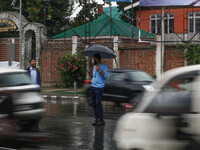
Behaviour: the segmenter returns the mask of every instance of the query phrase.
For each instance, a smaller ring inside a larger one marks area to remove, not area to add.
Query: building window
[[[154,34],[162,33],[161,32],[161,14],[151,14],[150,17],[150,32]],[[172,13],[168,14],[164,14],[166,15],[165,20],[165,33],[167,33],[165,34],[174,33],[174,14]]]
[[[188,15],[188,28],[189,26],[188,30],[189,28],[189,33],[195,33],[200,31],[200,12],[190,12]]]

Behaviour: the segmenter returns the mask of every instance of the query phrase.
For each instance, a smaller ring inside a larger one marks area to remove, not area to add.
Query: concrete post
[[[184,66],[188,66],[188,62],[185,58],[184,61]],[[184,38],[186,42],[188,39],[188,34],[184,34],[185,37]],[[189,49],[184,49],[184,52],[187,52],[188,50]]]
[[[24,69],[28,66],[26,66],[25,53],[25,42],[26,44],[25,37],[25,31],[22,35],[22,43],[21,56],[21,62],[22,66],[21,64],[22,69]],[[20,64],[20,59],[19,62]]]
[[[156,51],[156,75],[158,80],[160,80],[162,75],[162,55],[161,42],[160,43],[161,39],[161,35],[157,35]]]
[[[36,33],[35,32],[36,40],[36,66],[40,71],[40,67],[41,53],[42,46],[41,39],[41,30],[40,27]]]
[[[89,63],[90,64],[89,62],[86,66],[86,80],[89,80],[90,78],[89,74],[87,73],[91,70],[90,69]],[[88,48],[90,46],[88,45],[87,44],[85,48]],[[89,61],[89,57],[85,57],[88,59]]]
[[[113,42],[113,48],[115,55],[116,53],[116,57],[117,58],[113,59],[113,68],[119,68],[120,67],[119,62],[119,55],[118,46],[119,36],[118,35],[114,35]]]
[[[162,43],[161,41],[161,46],[162,52],[161,50],[162,55],[161,53],[162,57],[162,61],[161,59],[162,63],[161,66],[162,64],[161,70],[163,74],[164,70],[164,59],[165,55],[164,57],[165,51],[165,41],[164,43],[165,39],[165,7],[162,7],[162,14],[161,29],[161,39]]]
[[[78,38],[78,36],[76,35],[74,36],[72,36],[72,54],[76,54],[77,52]]]

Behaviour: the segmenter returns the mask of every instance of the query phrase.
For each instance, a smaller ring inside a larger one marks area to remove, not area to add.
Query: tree
[[[200,45],[196,43],[186,43],[182,44],[177,44],[177,49],[181,51],[183,51],[183,56],[188,63],[188,65],[191,65],[200,64]]]
[[[0,0],[0,12],[3,11],[13,11],[14,10],[12,6],[11,7],[12,0]]]
[[[26,12],[28,13],[27,17],[30,22],[39,22],[43,24],[47,27],[48,35],[49,36],[53,36],[62,32],[66,30],[67,26],[65,25],[69,24],[69,21],[71,13],[73,9],[74,1],[72,0],[53,0],[45,2],[41,0],[37,0],[33,1],[27,1],[27,5]]]
[[[76,0],[76,4],[77,2],[82,8],[78,14],[77,15],[75,19],[75,22],[71,24],[71,28],[72,26],[73,28],[87,23],[92,21],[96,19],[97,17],[97,13],[98,5],[95,1],[91,0]]]
[[[70,16],[73,9],[74,4],[74,0],[48,0],[50,1],[44,0],[22,0],[22,14],[26,17],[29,22],[36,22],[44,24],[47,28],[47,33],[50,37],[60,33],[61,32],[65,31],[67,27],[66,25],[69,23]],[[11,6],[11,4],[13,0],[0,0],[0,11],[18,11]],[[18,0],[16,4],[16,7],[19,7],[19,0]]]

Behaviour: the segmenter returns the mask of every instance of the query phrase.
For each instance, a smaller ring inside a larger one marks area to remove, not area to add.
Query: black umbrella
[[[102,59],[104,59],[115,58],[116,56],[111,49],[108,48],[104,46],[98,45],[94,45],[92,46],[87,48],[82,51],[82,54],[86,56],[93,57],[94,54],[98,53],[100,54]]]

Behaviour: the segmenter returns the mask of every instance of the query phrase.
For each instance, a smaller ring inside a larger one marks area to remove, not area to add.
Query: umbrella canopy
[[[89,47],[82,51],[82,54],[86,56],[93,57],[94,54],[98,53],[100,54],[102,59],[106,59],[115,58],[116,56],[113,52],[112,50],[107,47],[99,45],[94,45],[90,47]]]

